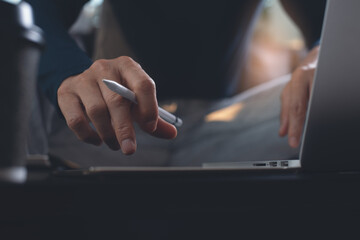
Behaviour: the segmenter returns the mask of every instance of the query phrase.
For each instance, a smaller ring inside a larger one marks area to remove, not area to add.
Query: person
[[[121,149],[124,154],[133,154],[137,149],[133,120],[135,120],[143,131],[151,135],[166,139],[176,138],[177,132],[175,127],[159,118],[157,108],[159,100],[170,98],[183,98],[220,99],[234,94],[235,89],[232,77],[237,70],[238,62],[243,60],[247,38],[253,22],[263,1],[223,1],[153,1],[139,0],[109,1],[126,37],[136,56],[136,61],[126,55],[113,59],[100,59],[93,63],[68,35],[68,31],[86,0],[64,1],[28,0],[34,9],[36,22],[44,31],[48,43],[40,62],[39,83],[41,88],[64,117],[69,127],[81,141],[99,146],[104,141],[112,151]],[[288,136],[290,146],[297,148],[301,134],[319,46],[315,46],[306,58],[294,72],[292,79],[286,86],[282,95],[281,127],[278,133],[282,136]],[[323,15],[326,1],[295,0],[285,1],[281,3],[298,25],[304,34],[307,46],[312,46],[320,37]],[[109,90],[100,82],[104,78],[115,80],[134,91],[137,97],[138,105],[134,105]]]

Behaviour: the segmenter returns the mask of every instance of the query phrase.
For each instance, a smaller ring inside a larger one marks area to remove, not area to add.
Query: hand
[[[176,128],[158,117],[158,105],[156,97],[156,91],[154,82],[136,62],[128,57],[120,57],[112,60],[99,60],[94,62],[92,66],[81,74],[67,78],[60,86],[57,93],[59,106],[64,116],[69,127],[79,139],[90,144],[99,145],[104,141],[111,149],[116,150],[121,149],[124,154],[133,154],[136,150],[136,139],[133,124],[135,120],[144,131],[155,136],[167,139],[175,138],[177,133]],[[108,89],[102,81],[103,78],[110,79],[116,81],[130,89],[136,94],[138,105],[134,104]],[[91,121],[96,131],[89,125]]]
[[[290,82],[285,87],[282,93],[281,100],[282,104],[281,108],[280,123],[279,135],[283,137],[288,135],[288,141],[290,146],[294,148],[298,147],[303,129],[306,116],[307,108],[310,95],[319,53],[319,46],[313,49],[304,60],[296,69],[293,73]]]

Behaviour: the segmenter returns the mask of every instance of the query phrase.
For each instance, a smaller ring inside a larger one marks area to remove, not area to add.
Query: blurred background
[[[256,24],[252,39],[247,63],[243,72],[242,80],[240,82],[238,91],[241,91],[275,78],[290,73],[297,66],[306,53],[304,40],[300,31],[283,9],[278,0],[267,0],[262,13]]]
[[[252,37],[247,61],[240,77],[237,92],[240,92],[262,83],[291,72],[299,62],[305,55],[306,51],[303,38],[299,30],[285,12],[278,0],[266,0],[261,14],[256,23]],[[76,23],[72,26],[71,33],[81,47],[89,53],[94,60],[102,58],[114,58],[123,55],[134,56],[127,43],[107,1],[105,0],[91,0],[84,8]]]
[[[237,92],[239,92],[291,72],[306,54],[305,44],[302,36],[299,30],[285,12],[280,4],[279,0],[264,0],[264,7],[260,16],[256,23],[251,42],[247,62],[240,78],[241,80],[238,86]],[[94,60],[102,58],[114,58],[123,55],[134,56],[127,43],[107,1],[108,0],[90,0],[84,7],[78,19],[71,29],[70,32],[77,42]],[[16,3],[21,0],[5,0],[9,2]]]

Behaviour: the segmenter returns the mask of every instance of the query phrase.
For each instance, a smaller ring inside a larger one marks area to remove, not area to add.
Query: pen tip
[[[112,85],[111,84],[111,81],[106,79],[102,79],[102,82],[106,84],[108,86]]]

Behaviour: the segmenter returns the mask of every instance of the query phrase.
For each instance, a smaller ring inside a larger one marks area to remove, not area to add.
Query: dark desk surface
[[[103,236],[105,232],[109,234],[128,234],[140,240],[144,236],[172,236],[171,239],[182,239],[190,232],[200,237],[207,233],[212,236],[220,236],[242,234],[248,231],[252,234],[262,234],[280,228],[282,233],[288,232],[300,234],[317,231],[320,237],[336,229],[343,235],[357,229],[360,222],[360,173],[315,173],[215,171],[213,172],[139,172],[78,176],[69,176],[53,175],[46,172],[30,172],[30,182],[23,185],[1,185],[0,223],[15,229],[20,226],[26,226],[27,231],[33,232],[36,228],[38,235],[42,228],[53,230],[63,225],[81,236]],[[89,226],[93,229],[91,234],[86,230]],[[41,181],[34,179],[43,177]]]

